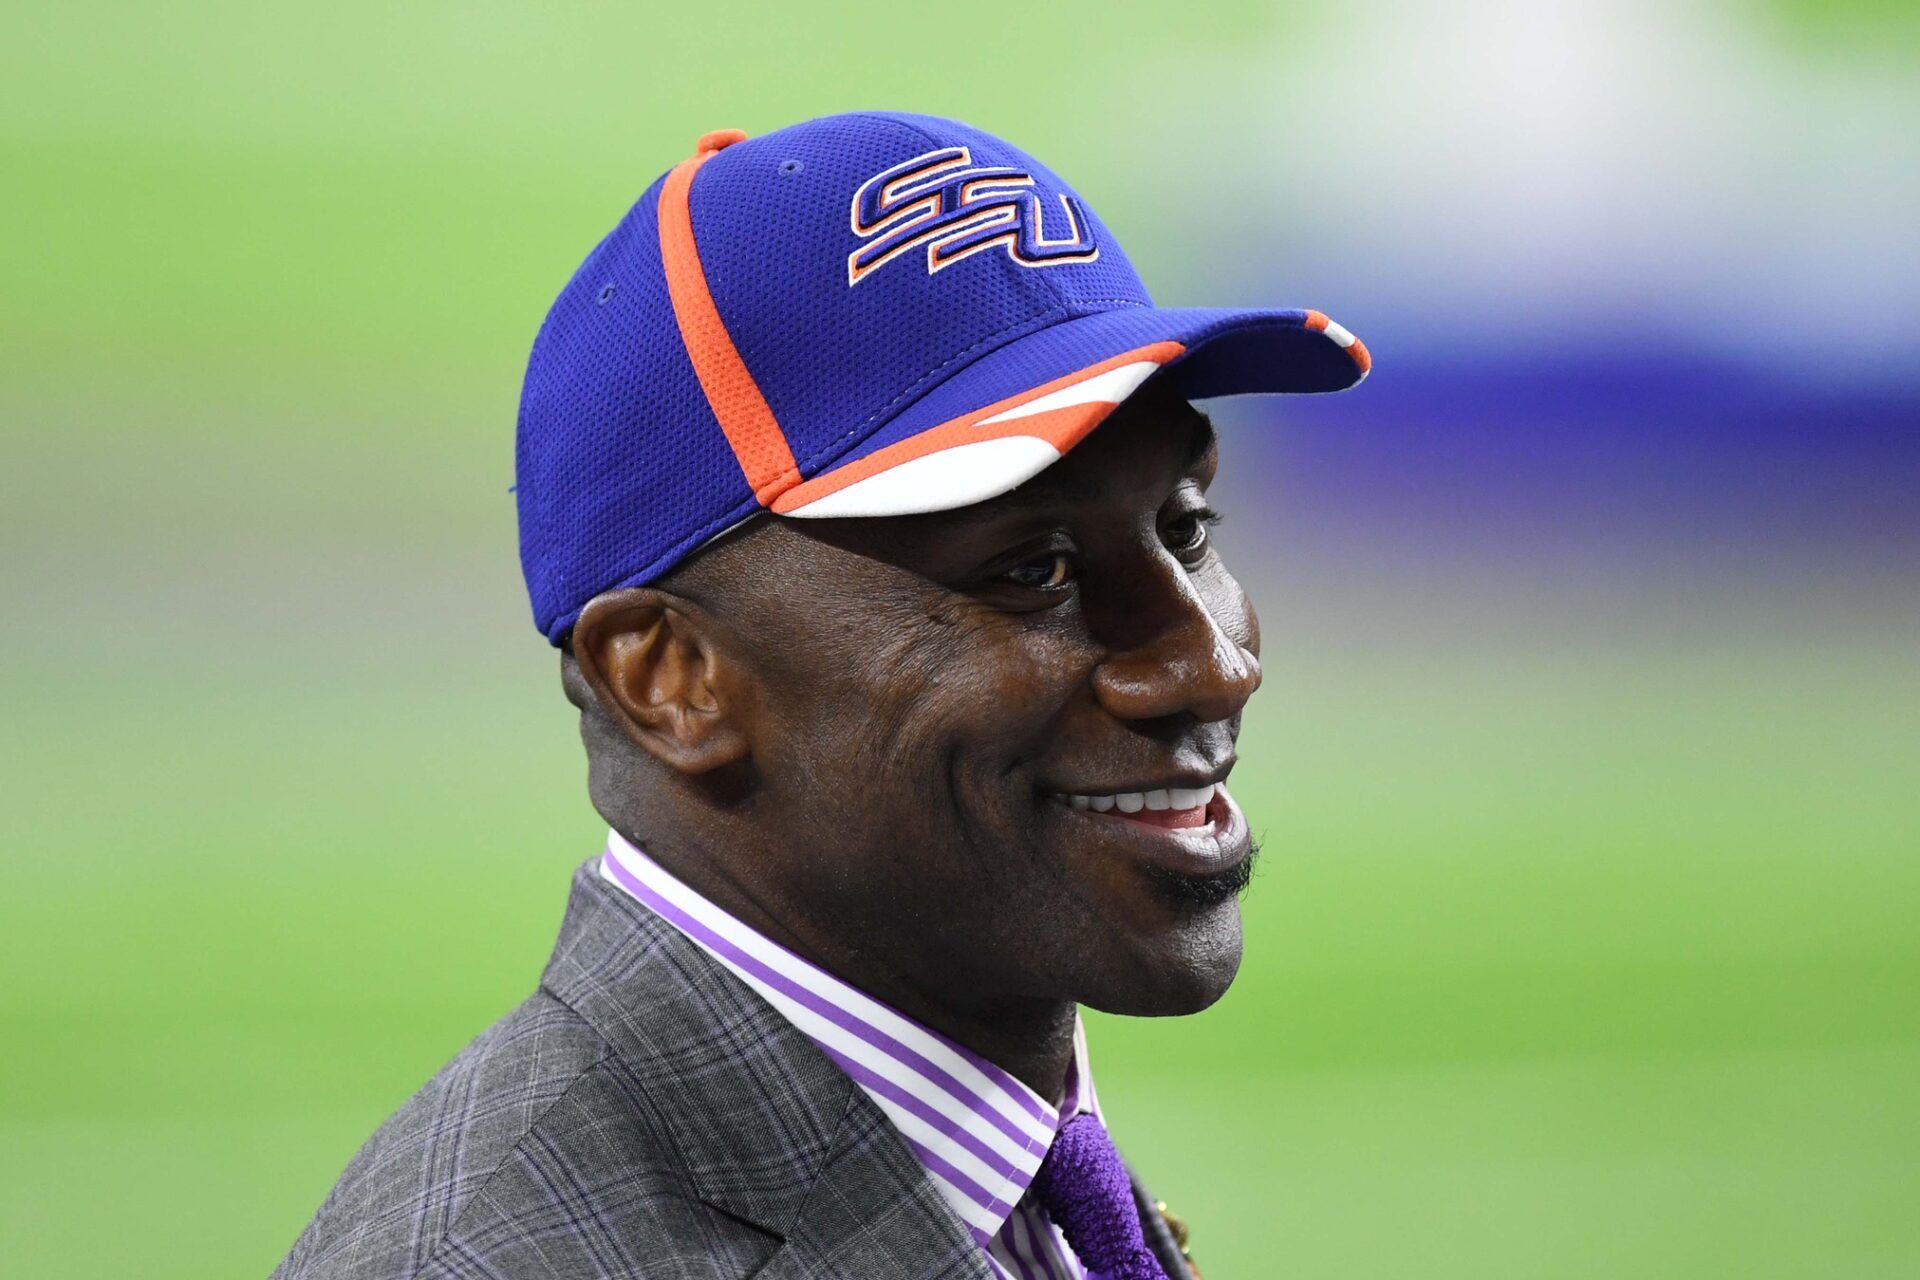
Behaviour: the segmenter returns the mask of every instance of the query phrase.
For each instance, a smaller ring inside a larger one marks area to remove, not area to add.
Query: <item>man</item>
[[[1236,972],[1252,841],[1226,786],[1241,710],[1260,680],[1255,613],[1208,541],[1215,440],[1188,399],[1239,392],[1340,390],[1366,374],[1365,348],[1317,312],[1156,310],[1109,231],[1059,178],[1008,144],[947,119],[868,113],[817,120],[758,138],[712,133],[644,195],[563,289],[535,343],[523,393],[517,460],[522,556],[538,627],[560,650],[565,695],[579,708],[593,804],[612,828],[605,851],[578,871],[556,949],[536,994],[466,1049],[367,1142],[277,1274],[286,1277],[987,1277],[1182,1280],[1192,1274],[1172,1230],[1117,1157],[1095,1092],[1076,1006],[1140,1015],[1188,1014],[1217,1000]]]

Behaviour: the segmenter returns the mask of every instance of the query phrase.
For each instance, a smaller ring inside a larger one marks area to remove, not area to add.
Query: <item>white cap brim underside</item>
[[[904,515],[954,509],[995,497],[1014,489],[1064,456],[1052,442],[1034,435],[1006,434],[979,440],[965,440],[906,460],[784,513],[792,518],[845,518]],[[987,427],[1058,410],[1101,402],[1113,409],[1162,366],[1156,361],[1143,360],[1115,367],[974,422],[970,427]]]

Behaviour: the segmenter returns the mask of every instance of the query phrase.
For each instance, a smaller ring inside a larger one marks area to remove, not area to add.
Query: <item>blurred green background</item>
[[[598,849],[574,727],[520,591],[509,486],[517,379],[543,309],[587,248],[698,134],[880,104],[962,116],[1042,155],[1100,209],[1162,301],[1316,305],[1367,338],[1379,371],[1351,397],[1224,410],[1226,549],[1262,607],[1268,668],[1234,785],[1266,842],[1241,981],[1213,1012],[1172,1023],[1094,1019],[1095,1070],[1122,1148],[1193,1226],[1207,1277],[1915,1276],[1920,1260],[1920,271],[1915,244],[1916,11],[1898,4],[1342,6],[1083,4],[959,11],[854,5],[121,5],[93,1],[12,11],[0,50],[0,752],[0,1272],[9,1277],[266,1275],[362,1139],[446,1058],[531,988],[557,925],[570,867]]]

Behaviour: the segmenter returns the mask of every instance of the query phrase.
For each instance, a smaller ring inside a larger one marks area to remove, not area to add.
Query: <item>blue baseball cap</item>
[[[954,120],[876,111],[819,118],[751,139],[736,129],[703,135],[693,156],[661,175],[582,263],[550,309],[530,354],[518,420],[516,488],[522,561],[537,626],[558,645],[593,595],[658,579],[719,534],[764,509],[792,519],[900,515],[962,507],[1009,491],[1059,459],[1150,376],[1172,378],[1184,397],[1344,390],[1366,377],[1370,360],[1362,343],[1318,311],[1157,308],[1112,234],[1068,184],[1021,149]]]

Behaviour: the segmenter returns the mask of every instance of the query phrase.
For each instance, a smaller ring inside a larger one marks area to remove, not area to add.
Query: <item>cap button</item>
[[[696,144],[696,154],[716,152],[726,147],[747,139],[748,135],[741,129],[721,129],[708,132],[700,136]]]

